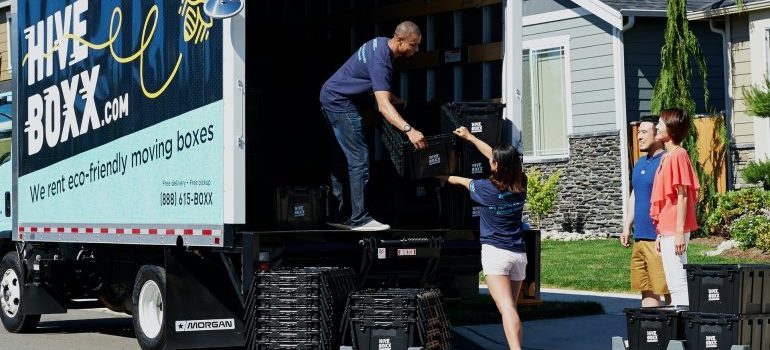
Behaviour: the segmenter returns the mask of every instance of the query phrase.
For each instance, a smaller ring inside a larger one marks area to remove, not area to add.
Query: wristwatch
[[[412,130],[412,128],[409,124],[405,124],[402,129],[404,133],[407,133]]]

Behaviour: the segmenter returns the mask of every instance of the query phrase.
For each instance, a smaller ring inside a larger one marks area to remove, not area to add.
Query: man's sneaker
[[[390,226],[386,224],[383,224],[373,219],[368,223],[360,226],[357,226],[352,228],[353,231],[380,231],[389,230]]]

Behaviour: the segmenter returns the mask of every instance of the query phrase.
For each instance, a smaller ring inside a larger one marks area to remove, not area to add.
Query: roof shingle
[[[601,1],[619,11],[626,10],[651,10],[666,11],[668,6],[668,0],[663,0],[603,0]],[[711,5],[717,2],[723,2],[724,1],[709,0],[687,0],[687,10],[690,11],[698,10]],[[723,0],[726,2],[735,1],[731,0]]]

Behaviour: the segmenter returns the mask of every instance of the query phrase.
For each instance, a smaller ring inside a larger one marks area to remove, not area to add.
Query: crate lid
[[[696,271],[694,272],[703,271],[720,271],[729,272],[753,270],[770,270],[770,264],[685,264],[683,267],[689,271]]]

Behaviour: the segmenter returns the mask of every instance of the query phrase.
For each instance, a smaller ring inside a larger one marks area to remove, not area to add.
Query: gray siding
[[[650,113],[650,103],[655,82],[659,75],[661,67],[660,60],[660,51],[663,45],[666,22],[666,18],[637,18],[635,26],[624,33],[626,96],[626,109],[628,121],[638,120],[639,117]],[[704,105],[703,95],[704,91],[701,77],[696,65],[693,63],[694,70],[691,85],[691,94],[695,100],[697,113],[707,113],[711,111],[723,111],[725,106],[724,97],[725,93],[724,80],[722,40],[721,36],[710,31],[707,21],[690,22],[690,27],[699,40],[706,61],[710,98],[708,107]]]
[[[733,103],[733,108],[732,123],[734,140],[736,144],[754,144],[754,123],[752,119],[748,114],[746,110],[746,105],[743,96],[743,89],[751,85],[751,57],[749,33],[749,23],[747,14],[738,14],[730,17],[731,31],[731,45],[730,49],[731,57],[731,71]]]
[[[555,11],[579,7],[575,3],[570,0],[524,0],[522,6],[523,4],[523,12],[524,16],[540,14]]]
[[[572,133],[577,134],[616,130],[615,119],[615,101],[612,35],[612,27],[608,24],[595,16],[589,16],[524,27],[524,41],[566,35],[570,35],[570,67],[572,110]]]

